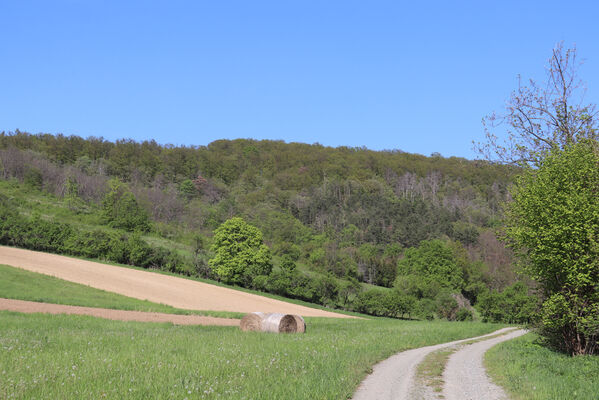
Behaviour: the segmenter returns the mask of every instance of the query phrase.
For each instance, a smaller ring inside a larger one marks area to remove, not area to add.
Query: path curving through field
[[[63,256],[10,247],[0,246],[0,263],[56,277],[65,280],[139,299],[165,304],[181,309],[244,312],[252,312],[256,311],[295,314],[304,316],[347,318],[356,318],[351,316],[290,303],[232,289],[178,277],[151,272],[110,265]]]
[[[492,333],[473,338],[469,338],[446,343],[409,350],[398,353],[387,359],[377,364],[373,368],[373,372],[362,382],[352,398],[354,400],[413,400],[417,387],[415,380],[417,367],[429,353],[468,341],[481,339],[514,330],[516,328],[503,328]],[[487,397],[481,397],[476,400],[485,400]],[[466,398],[462,398],[459,400],[466,400]]]
[[[54,304],[10,299],[0,298],[0,310],[12,311],[24,313],[74,314],[75,315],[85,315],[114,320],[125,321],[154,322],[169,322],[178,325],[207,325],[230,326],[239,326],[241,320],[206,316],[169,314],[154,312],[149,312],[122,310],[88,307]]]
[[[494,384],[487,375],[483,363],[483,359],[485,352],[494,346],[500,343],[520,336],[528,332],[524,330],[516,330],[502,336],[471,344],[459,350],[451,355],[445,369],[443,376],[445,383],[443,393],[445,400],[506,400],[509,398],[501,387]]]

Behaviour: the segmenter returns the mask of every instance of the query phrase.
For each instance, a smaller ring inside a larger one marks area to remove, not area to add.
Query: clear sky
[[[517,76],[542,78],[547,58],[556,42],[577,46],[579,57],[587,60],[580,71],[589,88],[588,101],[599,103],[599,2],[595,1],[371,1],[333,0],[303,1],[202,1],[0,0],[0,130],[72,134],[87,137],[154,139],[160,143],[205,145],[216,139],[229,138],[277,139],[334,146],[365,146],[372,149],[395,149],[428,155],[436,151],[445,156],[475,157],[470,141],[483,139],[481,117],[501,108],[517,81]]]

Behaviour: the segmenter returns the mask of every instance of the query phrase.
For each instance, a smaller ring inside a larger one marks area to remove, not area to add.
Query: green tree
[[[198,191],[192,180],[188,179],[184,179],[179,185],[178,191],[181,196],[189,200],[198,195]]]
[[[128,189],[126,185],[116,179],[111,179],[109,183],[110,190],[105,196],[102,202],[102,218],[104,222],[113,227],[127,230],[128,231],[150,231],[150,221],[147,213],[137,202],[134,195]]]
[[[252,282],[253,277],[260,275],[269,275],[272,269],[270,249],[264,244],[262,232],[239,217],[235,217],[226,221],[215,230],[211,249],[215,255],[208,263],[219,279],[227,283],[237,284],[247,286]]]
[[[541,333],[554,345],[571,354],[590,354],[598,351],[597,342],[599,331],[599,154],[597,142],[583,141],[565,148],[552,150],[539,164],[538,169],[527,169],[517,181],[512,193],[513,201],[508,204],[506,233],[511,244],[523,261],[524,270],[538,282],[543,301]]]
[[[403,258],[398,263],[398,275],[395,285],[413,295],[419,298],[426,297],[433,298],[440,288],[445,288],[459,292],[464,285],[463,274],[462,270],[456,259],[454,252],[450,245],[441,240],[436,239],[421,242],[418,247],[407,249]]]

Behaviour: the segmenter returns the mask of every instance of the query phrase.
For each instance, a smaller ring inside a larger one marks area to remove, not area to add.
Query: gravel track
[[[239,326],[241,320],[205,316],[168,314],[164,313],[120,310],[77,306],[63,305],[10,299],[0,298],[0,310],[14,311],[24,313],[74,314],[77,315],[86,315],[114,320],[127,321],[154,322],[169,322],[178,325],[208,325],[231,326]]]
[[[47,275],[135,298],[169,305],[180,309],[246,312],[256,311],[285,313],[306,316],[346,318],[356,318],[350,316],[290,303],[232,289],[168,275],[109,265],[52,254],[20,249],[11,247],[0,246],[0,263]]]
[[[413,400],[417,386],[415,382],[415,374],[417,365],[430,353],[438,350],[471,340],[480,339],[515,329],[513,328],[504,328],[486,335],[430,346],[409,350],[398,353],[391,357],[375,365],[371,374],[367,376],[353,396],[353,400]],[[481,400],[485,398],[484,397],[476,399]],[[465,400],[464,397],[459,400]]]
[[[503,389],[491,382],[487,374],[483,365],[483,357],[486,351],[497,344],[518,337],[528,332],[525,330],[516,330],[505,335],[469,345],[451,355],[446,366],[443,376],[445,383],[443,394],[446,400],[503,400],[508,398]]]

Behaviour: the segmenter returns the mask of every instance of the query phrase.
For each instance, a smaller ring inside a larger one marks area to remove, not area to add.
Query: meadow
[[[36,314],[28,315],[4,311],[0,316],[0,398],[180,398],[289,399],[340,399],[349,397],[374,363],[398,351],[487,333],[497,329],[498,325],[475,323],[398,321],[383,319],[347,320],[307,318],[308,332],[302,335],[283,335],[243,332],[236,328],[108,321],[92,317]]]
[[[571,357],[565,354],[553,351],[541,345],[538,336],[532,333],[500,344],[490,349],[485,356],[485,364],[490,375],[494,381],[506,389],[514,400],[544,400],[567,399],[584,399],[593,400],[598,398],[599,388],[599,358],[595,356],[581,356]]]
[[[0,315],[0,399],[22,398],[33,399],[56,398],[144,398],[321,399],[340,399],[349,397],[374,363],[402,350],[483,334],[499,329],[500,325],[474,322],[410,321],[368,317],[358,320],[307,318],[308,331],[301,335],[283,335],[243,332],[236,328],[211,326],[178,326],[169,324],[110,321],[86,316],[27,314],[2,311]],[[141,301],[2,265],[0,269],[0,296],[67,304],[169,312],[169,307]]]

